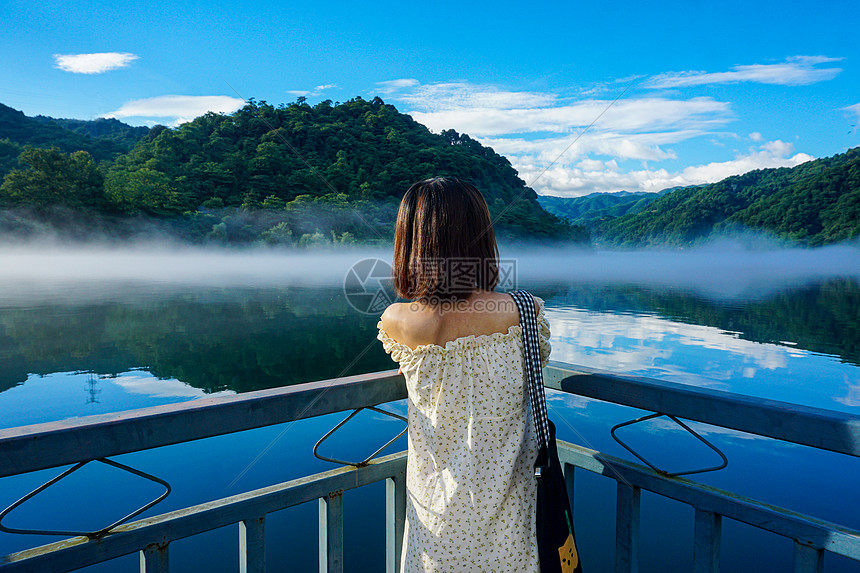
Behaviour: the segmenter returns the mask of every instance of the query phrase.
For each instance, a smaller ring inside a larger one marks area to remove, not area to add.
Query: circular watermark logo
[[[360,313],[367,314],[381,314],[386,307],[395,301],[396,297],[393,286],[392,268],[387,262],[376,258],[370,258],[359,261],[352,265],[344,277],[343,288],[344,294],[349,304]]]

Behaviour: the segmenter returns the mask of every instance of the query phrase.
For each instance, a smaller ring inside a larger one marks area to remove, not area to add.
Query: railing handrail
[[[860,457],[860,415],[818,408],[644,377],[614,374],[610,372],[558,362],[550,362],[544,372],[545,386],[565,392],[687,419],[812,447]]]
[[[404,379],[395,369],[227,396],[215,397],[121,412],[97,415],[0,430],[0,478],[73,463],[169,445],[398,400],[406,398]],[[624,375],[553,361],[545,369],[545,382],[548,388],[706,423],[854,456],[860,456],[860,415],[805,406],[643,377]]]
[[[0,430],[0,478],[63,465],[175,444],[368,406],[373,406],[407,397],[403,377],[394,370],[389,370],[226,396],[214,397],[120,412],[90,416]]]

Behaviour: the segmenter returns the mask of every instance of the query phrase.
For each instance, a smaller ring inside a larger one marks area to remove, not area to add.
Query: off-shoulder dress
[[[524,378],[521,325],[512,325],[507,332],[460,337],[443,345],[421,345],[414,349],[395,341],[384,330],[380,320],[378,338],[393,360],[398,362],[405,377],[408,394],[408,438],[406,524],[401,562],[401,573],[484,572],[539,572],[534,523],[536,490],[533,468],[537,447]],[[544,301],[537,297],[541,363],[545,366],[550,354],[550,327],[544,313]]]

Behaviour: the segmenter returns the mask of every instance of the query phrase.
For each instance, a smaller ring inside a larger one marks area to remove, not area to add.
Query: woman
[[[436,178],[413,184],[402,199],[397,217],[394,252],[394,284],[397,295],[413,302],[391,304],[380,317],[378,338],[405,376],[409,399],[406,524],[401,565],[401,572],[537,572],[539,568],[534,526],[536,489],[532,466],[538,453],[523,374],[521,329],[516,305],[510,295],[493,292],[498,283],[498,252],[486,201],[475,187],[452,178]],[[535,297],[542,362],[545,366],[550,351],[549,326],[543,314],[543,301]]]

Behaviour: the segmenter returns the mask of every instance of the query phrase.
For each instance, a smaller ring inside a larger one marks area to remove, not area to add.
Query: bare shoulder
[[[483,291],[479,296],[489,307],[488,303],[492,302],[495,309],[502,315],[506,315],[510,318],[514,318],[518,319],[518,310],[516,304],[510,294],[492,291]],[[535,308],[535,314],[538,315],[540,311],[540,307],[539,298],[532,296]]]
[[[391,303],[384,311],[380,318],[382,323],[382,327],[388,334],[393,335],[400,330],[400,326],[403,322],[405,313],[408,311],[406,303]]]
[[[429,342],[435,342],[442,322],[442,317],[424,305],[407,302],[402,303],[394,303],[387,307],[381,316],[382,326],[388,336],[401,343],[413,348],[420,344],[425,344]]]
[[[426,327],[438,318],[431,312],[427,312],[427,308],[413,302],[402,302],[389,305],[383,313],[381,317],[383,329],[396,339],[396,334],[405,334],[410,330]]]

